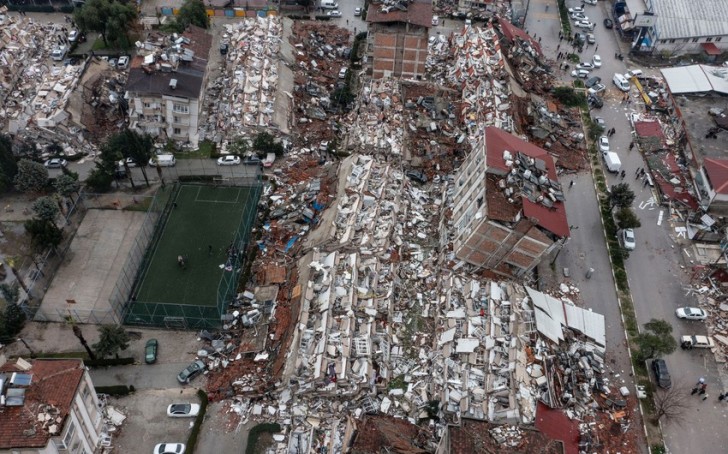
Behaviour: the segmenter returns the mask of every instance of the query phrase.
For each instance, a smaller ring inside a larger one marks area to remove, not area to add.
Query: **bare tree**
[[[689,406],[689,400],[690,396],[688,392],[686,386],[676,383],[669,389],[657,389],[653,394],[653,398],[655,406],[655,420],[659,421],[663,419],[667,421],[679,424],[684,420],[686,412]]]

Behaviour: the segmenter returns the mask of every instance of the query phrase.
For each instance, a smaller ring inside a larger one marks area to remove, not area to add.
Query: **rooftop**
[[[720,194],[728,194],[728,160],[724,159],[720,159],[706,158],[703,164],[706,172],[715,191]]]
[[[709,113],[711,109],[716,109],[728,111],[728,102],[724,96],[691,96],[683,95],[676,98],[676,103],[679,108],[680,114],[684,122],[688,140],[695,155],[696,162],[701,163],[703,159],[708,157],[720,159],[728,159],[728,151],[725,146],[725,142],[728,138],[728,131],[719,129],[716,133],[715,138],[708,137],[708,132],[717,126],[716,122],[721,120],[721,116],[714,116]]]
[[[410,3],[406,0],[401,1],[391,1],[371,3],[367,11],[366,21],[372,23],[395,23],[399,22],[417,25],[428,28],[432,27],[432,5],[431,1],[425,0],[415,0]],[[398,5],[405,10],[399,9]]]
[[[510,22],[504,19],[499,19],[500,28],[503,34],[508,40],[513,41],[518,38],[529,43],[536,49],[539,54],[542,54],[541,46],[540,46],[539,42],[523,30],[510,23]]]
[[[713,91],[717,93],[728,94],[728,68],[704,65],[692,65],[688,66],[663,68],[661,72],[672,94],[674,95],[686,93],[701,93]]]
[[[659,32],[659,39],[673,39],[697,37],[728,35],[728,3],[724,0],[702,0],[698,2],[691,0],[662,0],[652,2],[653,12],[658,18],[656,27]]]
[[[416,439],[426,440],[427,436],[422,437],[418,436],[422,430],[417,426],[412,424],[408,420],[389,416],[367,416],[359,427],[352,448],[352,452],[358,454],[377,454],[381,452],[383,447],[393,448],[393,452],[405,454],[424,454],[429,452],[415,445]]]
[[[495,453],[501,451],[506,451],[513,454],[564,454],[562,442],[555,440],[550,440],[540,432],[522,427],[507,426],[463,418],[459,426],[448,426],[450,437],[449,453],[454,454],[470,454],[478,452],[487,453]],[[497,442],[496,437],[500,440],[514,441],[507,445]],[[508,437],[514,433],[515,436]]]
[[[494,127],[488,127],[485,132],[487,165],[489,173],[504,177],[505,190],[488,194],[488,214],[509,211],[505,205],[513,205],[517,197],[507,196],[505,191],[509,189],[511,178],[519,186],[524,215],[536,220],[537,225],[560,237],[569,237],[570,233],[561,185],[559,184],[555,166],[552,158],[546,151],[507,132]],[[519,153],[533,159],[531,163],[519,158]],[[511,155],[507,163],[506,155]],[[516,174],[512,172],[517,168]]]
[[[19,372],[32,375],[30,385],[26,387],[24,403],[19,406],[3,406],[0,415],[0,450],[7,450],[17,448],[36,448],[45,447],[52,436],[60,435],[74,397],[82,380],[85,369],[81,360],[70,360],[33,360],[29,370],[21,367],[22,362],[8,362],[0,367],[0,372],[6,373]],[[40,422],[38,416],[44,413],[53,415],[49,422]],[[5,386],[10,385],[7,380]]]
[[[151,49],[146,52],[142,51],[132,60],[126,90],[135,95],[145,95],[170,96],[193,99],[199,98],[202,89],[207,63],[212,42],[212,36],[205,30],[199,27],[190,25],[182,35],[173,41],[174,36],[169,37],[170,41],[159,47],[153,44],[145,43],[144,49]],[[176,80],[176,84],[172,85],[171,80]]]

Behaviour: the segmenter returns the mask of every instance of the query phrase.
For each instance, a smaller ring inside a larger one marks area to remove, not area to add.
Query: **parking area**
[[[109,398],[107,405],[112,405],[122,412],[127,418],[117,432],[113,435],[112,444],[115,452],[134,453],[152,453],[156,444],[164,442],[179,443],[186,443],[188,437],[195,418],[172,418],[165,415],[168,404],[186,402],[199,404],[199,400],[196,394],[196,389],[189,388],[182,390],[177,389],[163,390],[143,390],[122,398]]]

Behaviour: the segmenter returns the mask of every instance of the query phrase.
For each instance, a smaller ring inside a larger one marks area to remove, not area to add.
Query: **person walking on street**
[[[706,392],[707,385],[708,384],[704,383],[700,385],[700,388],[699,395],[703,395],[707,393]]]
[[[595,53],[598,49],[598,44],[596,45],[594,51],[595,49]]]
[[[572,179],[569,185],[569,189],[570,189],[575,185],[575,181],[573,180]]]
[[[634,147],[635,143],[634,145],[634,142],[630,142],[629,148],[630,152]]]
[[[691,395],[694,395],[698,393],[699,389],[698,385],[694,386],[691,392]]]
[[[622,180],[625,178],[626,172],[625,170],[622,170],[620,175]]]
[[[718,400],[721,401],[723,401],[726,397],[726,393],[721,393],[719,396]]]
[[[643,167],[638,167],[635,172],[635,175],[638,176],[639,176],[640,172],[642,168]]]
[[[701,376],[696,384],[696,386],[700,386],[704,384],[705,382],[705,378]]]

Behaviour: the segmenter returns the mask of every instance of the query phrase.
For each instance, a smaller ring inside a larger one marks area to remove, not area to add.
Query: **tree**
[[[129,129],[126,129],[109,137],[102,147],[102,154],[109,154],[112,162],[116,163],[123,158],[124,165],[128,175],[132,176],[127,165],[125,158],[130,158],[138,165],[142,172],[147,186],[149,187],[150,185],[146,171],[146,164],[153,155],[154,143],[153,138],[147,134],[143,135]]]
[[[284,148],[281,143],[276,141],[274,137],[270,134],[266,132],[260,132],[255,138],[253,144],[254,149],[263,153],[274,153],[278,156],[282,156],[284,152]]]
[[[250,148],[250,144],[248,138],[238,136],[231,140],[228,146],[228,151],[232,154],[240,156],[245,156]]]
[[[616,214],[616,219],[617,225],[619,229],[633,229],[641,227],[641,222],[635,213],[631,208],[627,207],[623,207],[618,210]]]
[[[74,19],[79,28],[83,31],[95,31],[100,33],[105,45],[110,45],[115,48],[122,48],[128,45],[128,40],[127,31],[132,29],[138,13],[132,3],[123,3],[112,0],[87,0],[81,8],[77,8],[74,13]]]
[[[118,358],[118,354],[119,350],[125,350],[128,348],[130,340],[129,336],[122,326],[114,325],[103,325],[99,327],[100,338],[99,342],[93,345],[94,349],[99,356],[103,358],[113,354]]]
[[[639,354],[642,361],[660,357],[672,353],[677,347],[677,343],[672,334],[672,327],[667,321],[655,319],[651,319],[649,323],[644,324],[645,330],[636,336],[635,341],[639,349]]]
[[[22,192],[34,192],[38,193],[45,190],[48,182],[49,176],[48,171],[43,164],[26,159],[21,159],[18,163],[18,171],[15,177],[15,185],[18,190]]]
[[[89,357],[89,359],[94,360],[96,359],[96,355],[94,353],[89,347],[85,339],[79,326],[74,324],[72,328],[74,334],[79,340],[82,345],[85,349]]]
[[[37,251],[41,251],[50,248],[55,248],[61,243],[63,236],[62,230],[58,228],[55,224],[39,219],[30,219],[24,223],[25,229],[31,237],[31,246]]]
[[[53,197],[47,196],[38,198],[32,205],[32,209],[38,219],[52,224],[57,218],[60,211],[57,201]]]
[[[97,162],[97,167],[90,171],[85,181],[85,184],[94,191],[100,193],[110,191],[114,176],[113,172],[111,173],[107,170],[100,167]]]
[[[655,413],[654,417],[657,422],[664,418],[666,420],[678,423],[682,422],[687,412],[689,395],[687,391],[687,387],[681,384],[676,383],[669,389],[657,389],[653,395],[653,399],[655,406]]]
[[[610,202],[612,207],[625,208],[630,207],[635,199],[635,195],[627,183],[621,183],[611,187]]]
[[[13,182],[18,170],[18,168],[16,160],[12,150],[12,142],[8,136],[4,135],[0,135],[0,192],[4,192],[12,188]]]
[[[64,175],[66,174],[58,176],[53,183],[54,187],[59,194],[64,197],[69,198],[75,193],[78,193],[80,189],[80,184],[77,174],[73,175]]]
[[[5,283],[0,284],[0,293],[8,304],[16,304],[19,299],[19,289],[17,285],[12,285]]]
[[[555,98],[568,107],[574,107],[581,106],[586,104],[586,99],[582,94],[578,93],[571,87],[564,86],[562,87],[558,87],[553,89],[553,93]]]
[[[200,0],[185,0],[183,4],[180,8],[172,27],[176,32],[181,33],[190,25],[194,25],[202,28],[207,29],[209,25],[209,18],[204,3]]]

